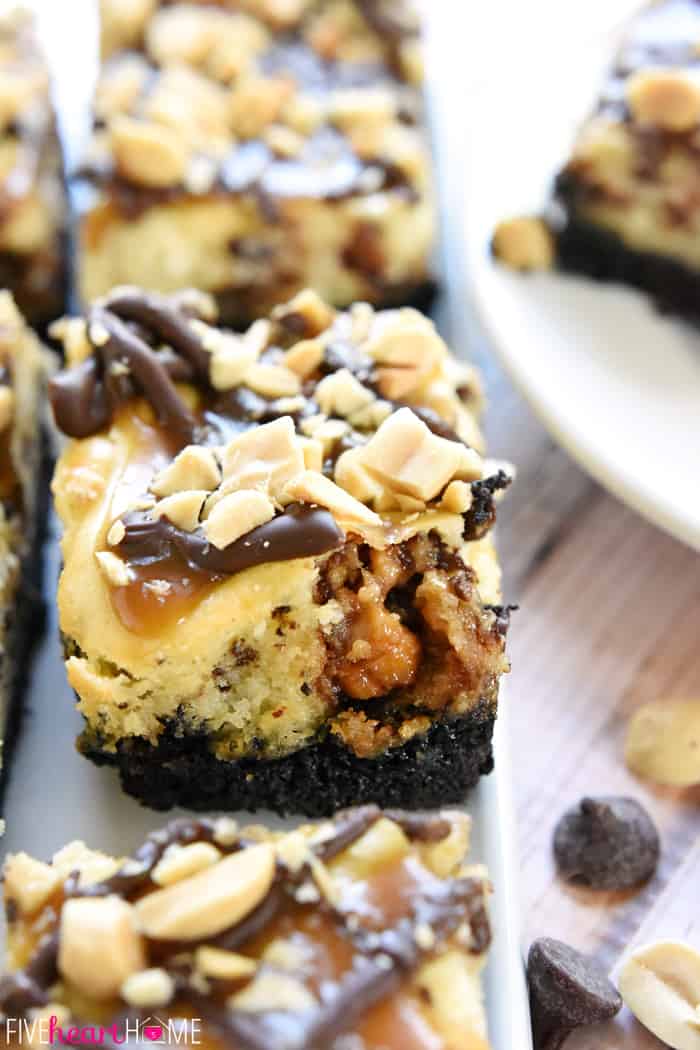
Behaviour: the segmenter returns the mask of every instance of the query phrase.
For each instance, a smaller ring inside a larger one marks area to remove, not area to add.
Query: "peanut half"
[[[496,228],[492,241],[492,249],[495,257],[512,269],[524,271],[547,270],[553,266],[555,255],[554,241],[551,233],[544,222],[537,217],[524,216],[503,220]]]
[[[231,855],[214,865],[169,887],[144,896],[135,906],[138,919],[147,936],[163,940],[197,940],[215,935],[232,926],[246,916],[265,898],[272,883],[275,869],[275,853],[272,844],[262,843]]]
[[[675,1050],[700,1050],[700,953],[688,945],[673,941],[662,941],[637,949],[627,960],[620,974],[619,990],[627,1006],[644,1026]]]

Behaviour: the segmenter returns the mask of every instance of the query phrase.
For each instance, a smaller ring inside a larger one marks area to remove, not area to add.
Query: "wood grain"
[[[593,954],[613,973],[630,944],[668,937],[685,938],[700,948],[700,917],[696,901],[700,868],[700,788],[683,792],[661,789],[635,779],[623,765],[623,742],[628,719],[637,706],[651,700],[700,694],[700,558],[638,517],[588,479],[551,441],[493,362],[482,354],[491,402],[489,432],[491,452],[518,462],[518,481],[500,511],[500,546],[503,553],[507,599],[522,606],[514,618],[510,642],[513,671],[509,695],[520,857],[524,949],[536,936],[553,935]],[[565,808],[586,794],[621,794],[637,797],[651,811],[662,833],[663,855],[655,880],[638,894],[619,895],[571,889],[557,879],[551,856],[552,828]],[[662,1046],[625,1012],[613,1023],[573,1035],[566,1043],[567,1050],[648,1050]]]

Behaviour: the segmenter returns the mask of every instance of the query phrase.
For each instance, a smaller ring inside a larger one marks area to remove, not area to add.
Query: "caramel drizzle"
[[[311,1050],[323,1050],[340,1034],[350,1028],[367,1010],[398,989],[401,980],[429,955],[415,942],[415,924],[428,924],[442,940],[467,921],[472,933],[471,952],[485,952],[491,939],[481,883],[463,876],[416,893],[411,914],[383,932],[351,928],[344,913],[333,908],[333,915],[356,952],[350,970],[337,982],[325,986],[318,1009],[299,1014],[273,1009],[253,1015],[245,1011],[225,1008],[192,987],[186,966],[171,971],[180,992],[207,1023],[240,1050]],[[126,898],[146,890],[152,870],[170,844],[216,840],[215,821],[182,819],[149,836],[144,844],[114,875],[100,883],[80,888],[77,871],[64,883],[64,896],[105,896],[115,892]],[[56,979],[57,932],[43,938],[26,968],[4,978],[0,986],[0,1010],[20,1015],[33,1006],[46,1005],[49,985]],[[306,866],[295,875],[279,864],[271,890],[253,913],[209,943],[233,950],[259,933],[281,912],[296,887],[310,874]],[[345,850],[382,816],[379,807],[367,806],[336,815],[333,834],[311,847],[318,858],[328,860]],[[413,841],[439,841],[449,835],[450,823],[438,816],[389,812]],[[240,836],[222,851],[231,852],[246,848],[247,842]],[[169,946],[175,955],[184,947],[176,943]]]

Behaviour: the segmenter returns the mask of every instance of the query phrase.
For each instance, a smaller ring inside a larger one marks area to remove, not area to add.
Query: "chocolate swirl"
[[[146,512],[134,512],[124,518],[125,535],[116,549],[133,565],[151,564],[176,558],[196,571],[202,572],[213,578],[233,575],[258,565],[321,555],[337,548],[344,542],[344,535],[328,511],[303,504],[291,504],[278,516],[251,531],[221,550],[210,544],[201,530],[189,533],[177,528],[165,517],[151,519]]]
[[[126,317],[168,337],[173,347],[197,370],[201,371],[203,348],[197,348],[192,334],[184,332],[186,322],[172,310],[144,295],[125,295],[115,298],[116,310],[111,305],[95,305],[90,312],[87,329],[94,353],[79,365],[53,377],[49,385],[49,395],[57,426],[70,437],[83,438],[96,433],[111,422],[120,404],[137,393],[144,395],[154,408],[159,422],[186,444],[193,439],[196,427],[195,418],[178,392],[168,370],[171,359],[162,361],[156,351],[119,316],[118,309]]]

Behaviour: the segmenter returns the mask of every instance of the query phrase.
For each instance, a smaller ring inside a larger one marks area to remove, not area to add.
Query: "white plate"
[[[77,753],[74,742],[83,722],[75,710],[74,698],[67,684],[60,647],[53,586],[59,570],[60,556],[57,540],[53,537],[48,551],[49,623],[35,666],[23,729],[13,764],[5,810],[7,830],[0,849],[0,864],[5,854],[22,850],[44,860],[68,841],[78,838],[118,856],[136,847],[148,833],[183,811],[160,814],[144,808],[120,791],[116,772],[97,768]],[[474,820],[471,860],[487,864],[494,886],[492,913],[494,936],[486,977],[487,1010],[493,1050],[527,1050],[531,1045],[525,984],[519,944],[519,922],[513,848],[515,833],[511,804],[506,718],[507,700],[504,688],[496,745],[497,758],[496,773],[482,780],[465,807]],[[241,821],[262,819],[275,826],[293,826],[293,820],[283,821],[271,814],[255,815],[235,814]]]
[[[517,80],[517,90],[473,97],[463,121],[468,172],[464,213],[471,290],[482,324],[507,370],[555,438],[602,484],[656,524],[697,549],[700,545],[700,334],[680,322],[659,316],[646,297],[629,289],[561,275],[516,275],[495,263],[489,255],[489,238],[499,218],[539,210],[545,201],[548,184],[567,151],[578,122],[595,95],[608,60],[610,48],[574,49],[565,56],[534,55],[532,78]]]

